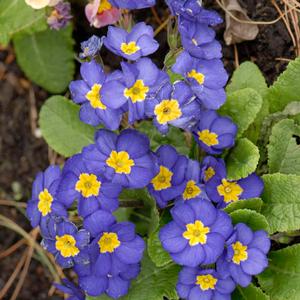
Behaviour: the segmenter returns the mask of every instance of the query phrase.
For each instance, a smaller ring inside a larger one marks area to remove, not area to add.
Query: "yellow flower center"
[[[201,189],[197,186],[195,181],[191,180],[187,182],[185,189],[183,193],[183,198],[184,200],[188,200],[194,198],[200,194],[201,194]]]
[[[198,83],[200,85],[202,85],[204,83],[205,79],[205,75],[196,71],[194,68],[193,70],[192,70],[188,73],[187,74],[188,77],[191,78],[195,79]]]
[[[243,193],[243,188],[235,182],[230,182],[225,179],[222,179],[222,184],[220,184],[217,188],[219,195],[224,197],[224,201],[225,203],[234,202],[239,200],[239,196]]]
[[[136,45],[137,44],[133,41],[132,41],[128,43],[122,43],[121,46],[121,51],[126,54],[129,55],[135,54],[139,49],[140,51],[140,47]]]
[[[200,140],[201,141],[208,146],[212,146],[217,145],[219,144],[218,137],[217,133],[211,132],[207,129],[204,130],[198,132],[199,141]]]
[[[110,4],[108,0],[100,0],[100,5],[98,9],[98,14],[100,14],[107,10],[111,9],[112,7],[112,5]]]
[[[51,206],[53,201],[53,197],[52,196],[49,192],[48,189],[44,189],[43,191],[39,193],[38,199],[39,199],[38,205],[38,209],[41,213],[44,216],[48,215],[51,211]]]
[[[211,232],[209,227],[205,227],[203,223],[199,220],[196,220],[195,223],[191,223],[186,225],[186,229],[188,229],[183,233],[183,237],[188,240],[189,240],[189,245],[192,246],[198,245],[199,243],[202,244],[206,244],[207,238],[207,233]]]
[[[90,104],[93,108],[98,108],[104,110],[108,109],[107,108],[101,101],[100,91],[102,86],[99,84],[94,84],[90,91],[84,96],[89,100]]]
[[[205,173],[205,181],[207,181],[211,179],[215,174],[215,170],[211,167],[207,168],[204,173]]]
[[[130,158],[129,154],[125,151],[115,152],[117,151],[112,151],[109,157],[106,161],[106,164],[114,169],[116,173],[123,174],[121,173],[130,174],[131,170],[131,167],[135,165],[134,160],[130,159]]]
[[[247,246],[245,246],[241,243],[238,240],[236,243],[232,244],[232,247],[234,251],[234,254],[232,260],[235,264],[240,264],[241,261],[243,261],[247,260],[248,256],[247,250]]]
[[[70,235],[66,234],[62,236],[56,236],[56,241],[55,246],[56,248],[60,253],[63,257],[73,257],[77,255],[80,251],[79,250],[76,246],[76,241],[74,237]]]
[[[81,175],[80,173],[79,179],[76,184],[75,187],[76,190],[81,193],[83,197],[97,196],[99,195],[99,191],[101,186],[101,182],[97,180],[97,176],[93,174],[82,173]]]
[[[153,185],[154,190],[159,191],[171,187],[171,181],[173,174],[169,169],[163,166],[160,166],[160,171],[151,181],[151,182]]]
[[[143,80],[138,79],[130,89],[126,88],[124,91],[124,95],[126,98],[130,98],[133,103],[145,101],[147,94],[149,90],[149,87],[144,85],[144,84]]]
[[[118,235],[115,233],[104,232],[101,238],[99,239],[98,244],[100,248],[100,252],[103,253],[110,252],[108,253],[113,253],[115,249],[119,247],[121,243],[118,239]]]
[[[181,117],[182,113],[177,100],[172,99],[170,100],[164,100],[160,103],[155,106],[155,108],[154,112],[156,116],[157,120],[159,124],[166,124],[167,122],[175,120]]]
[[[211,275],[212,274],[209,274],[205,275],[201,275],[197,276],[196,283],[201,289],[201,290],[205,291],[211,289],[215,289],[215,286],[218,280],[218,279]]]

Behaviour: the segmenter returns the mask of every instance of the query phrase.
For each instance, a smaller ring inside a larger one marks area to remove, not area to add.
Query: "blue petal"
[[[266,254],[269,252],[271,245],[271,243],[267,233],[263,230],[259,230],[259,231],[254,232],[253,239],[249,245],[249,248],[256,248]]]
[[[203,247],[199,244],[195,246],[189,246],[189,245],[182,251],[178,253],[171,253],[172,258],[177,264],[185,266],[194,267],[195,267],[201,264],[205,259],[205,253]]]
[[[82,289],[89,295],[94,297],[98,296],[103,293],[104,293],[108,286],[108,281],[107,277],[98,277],[91,275],[93,276],[88,276],[80,277],[79,280],[79,284]]]
[[[106,291],[109,296],[115,299],[116,299],[127,294],[129,288],[130,282],[125,280],[118,276],[115,276],[111,278],[110,277],[107,291]]]
[[[259,250],[254,248],[247,250],[248,256],[247,260],[241,262],[241,267],[244,272],[250,275],[256,275],[261,273],[268,265],[268,261],[266,255]]]
[[[186,224],[193,223],[195,222],[196,218],[195,219],[195,214],[193,210],[190,206],[185,203],[183,203],[172,208],[171,210],[171,214],[174,220],[177,224],[183,228],[185,228]]]
[[[80,72],[83,78],[88,84],[91,88],[94,84],[101,84],[103,83],[105,79],[105,75],[103,70],[101,66],[94,60],[91,61],[82,63],[80,68]]]
[[[203,291],[198,287],[200,286],[196,286],[192,288],[189,294],[188,300],[209,300],[213,299],[213,294],[212,290],[208,289],[210,290]]]
[[[205,252],[206,256],[206,257],[203,263],[206,264],[212,264],[216,262],[219,257],[222,253],[224,249],[225,240],[224,237],[217,233],[209,233],[207,236],[207,241],[205,245],[203,245],[203,248]]]

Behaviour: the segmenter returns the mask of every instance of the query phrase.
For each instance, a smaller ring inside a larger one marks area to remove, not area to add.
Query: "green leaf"
[[[238,136],[242,136],[243,134],[254,121],[262,106],[263,100],[259,93],[254,90],[250,88],[240,90],[236,91],[228,95],[226,103],[223,105],[219,111],[223,115],[230,116],[237,125],[238,127]]]
[[[272,129],[272,133],[270,137],[270,142],[268,146],[268,162],[270,173],[281,172],[281,173],[290,174],[300,175],[300,146],[298,145],[294,136],[296,135],[300,136],[299,126],[296,125],[293,120],[285,119],[276,124]]]
[[[148,252],[149,256],[153,262],[154,262],[157,267],[162,267],[170,263],[172,260],[170,256],[163,248],[159,239],[159,230],[158,230],[153,233],[150,236],[148,240]]]
[[[65,29],[57,31],[48,29],[49,30],[29,35],[19,35],[14,38],[14,44],[18,63],[28,78],[48,91],[52,93],[60,93],[66,90],[70,81],[72,80],[75,68],[74,59],[72,32],[71,26]]]
[[[160,133],[157,130],[152,124],[152,122],[148,121],[143,121],[138,125],[137,129],[142,132],[146,134],[149,138],[151,142],[151,146],[152,150],[156,150],[160,145],[168,144],[173,146],[182,154],[188,155],[190,150],[189,149],[184,132],[178,128],[171,126],[170,125],[168,134],[164,136]]]
[[[292,175],[288,175],[276,173],[277,174],[268,174],[263,176],[265,186],[262,198],[264,202],[261,212],[267,219],[270,226],[270,233],[273,233],[277,231],[281,231],[296,230],[300,228],[300,176]]]
[[[252,199],[241,200],[234,202],[230,203],[227,207],[224,208],[224,211],[228,213],[231,213],[236,210],[243,209],[247,209],[254,210],[258,212],[260,212],[263,202],[260,198],[250,198]]]
[[[251,173],[255,172],[257,166],[260,158],[259,149],[250,141],[246,138],[243,138],[238,141],[236,145],[230,152],[226,160],[227,164],[227,175],[228,179],[232,180],[236,180],[247,177]]]
[[[68,157],[80,152],[84,146],[86,146],[94,142],[94,138],[95,128],[85,124],[80,121],[78,116],[79,114],[79,106],[73,103],[64,97],[60,96],[54,96],[49,98],[42,107],[40,114],[39,124],[41,128],[42,134],[50,147],[60,154]]]
[[[141,272],[137,279],[133,280],[128,294],[124,297],[119,298],[119,300],[163,300],[165,296],[170,300],[178,299],[178,297],[175,288],[177,281],[178,274],[180,267],[172,263],[170,263],[161,268],[156,267],[154,263],[150,259],[147,255],[142,262]],[[87,300],[106,300],[111,298],[104,296],[99,297],[88,297]]]
[[[253,210],[247,209],[239,209],[234,211],[230,214],[233,224],[242,223],[244,223],[248,225],[254,231],[263,229],[264,230],[269,231],[269,225],[265,217],[261,214]]]
[[[38,10],[34,10],[26,4],[24,0],[0,0],[0,44],[7,45],[9,41],[15,34],[20,33],[32,33],[32,32],[45,30],[47,28],[45,12],[45,9]]]
[[[300,58],[296,58],[294,61],[290,62],[285,72],[282,73],[272,87],[270,87],[266,96],[266,97],[269,102],[271,112],[275,112],[283,110],[285,106],[289,103],[293,101],[300,101]]]
[[[269,266],[262,274],[258,276],[258,281],[261,286],[270,296],[272,300],[300,300],[300,284],[299,286],[300,278],[300,245],[298,244],[276,251],[270,252],[268,256],[269,258]]]
[[[257,287],[252,284],[245,288],[238,286],[232,295],[232,300],[269,300],[270,298],[269,296],[264,293],[261,289]]]

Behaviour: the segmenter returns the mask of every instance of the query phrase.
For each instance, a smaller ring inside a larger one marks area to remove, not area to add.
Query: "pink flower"
[[[114,7],[110,4],[108,0],[93,0],[93,2],[88,4],[85,9],[85,14],[91,25],[97,28],[103,27],[117,22],[121,16],[121,14],[120,10]]]

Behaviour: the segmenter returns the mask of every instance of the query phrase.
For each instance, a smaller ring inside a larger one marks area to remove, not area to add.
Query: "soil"
[[[37,172],[46,168],[49,163],[48,154],[48,147],[43,139],[39,137],[39,131],[35,128],[36,124],[35,115],[47,97],[47,93],[28,81],[15,62],[13,48],[0,50],[0,191],[0,199],[27,201],[30,195],[30,190],[34,177]],[[240,63],[247,60],[251,60],[257,64],[264,74],[269,84],[273,82],[286,65],[286,61],[278,60],[282,58],[293,59],[295,55],[292,46],[292,42],[283,22],[280,21],[272,25],[259,26],[259,34],[254,41],[246,42],[237,45],[238,54]],[[33,259],[23,287],[18,297],[21,300],[62,299],[56,296],[49,297],[47,294],[52,284],[48,271],[37,260]],[[278,13],[268,0],[240,0],[240,4],[247,10],[249,16],[254,20],[262,20],[266,21],[278,18]],[[89,26],[82,13],[82,8],[75,4],[74,9],[75,15],[74,19],[76,31],[74,35],[77,42],[77,49],[79,52],[79,43],[93,34],[101,35],[105,30],[94,30]],[[11,275],[25,248],[23,246],[20,250],[0,261],[0,290]],[[225,25],[221,24],[216,28],[218,38],[223,44],[224,62],[227,70],[231,75],[235,68],[234,47],[224,45],[223,36]],[[31,230],[30,226],[24,215],[24,210],[0,206],[0,214],[10,218],[27,231]],[[20,237],[12,231],[1,227],[0,232],[0,253],[18,241]],[[162,31],[157,37],[161,46],[158,52],[152,56],[157,65],[162,66],[162,59],[168,51],[166,40],[166,32]],[[157,27],[158,23],[149,9],[134,12],[134,18],[139,21],[143,20]],[[163,1],[159,1],[156,10],[160,19],[165,19],[168,13]],[[104,61],[110,63],[109,67],[113,69],[118,67],[119,62],[108,53],[104,52]],[[214,0],[205,0],[204,6],[218,10],[224,16],[223,12]],[[13,286],[4,298],[9,300],[15,287]]]

